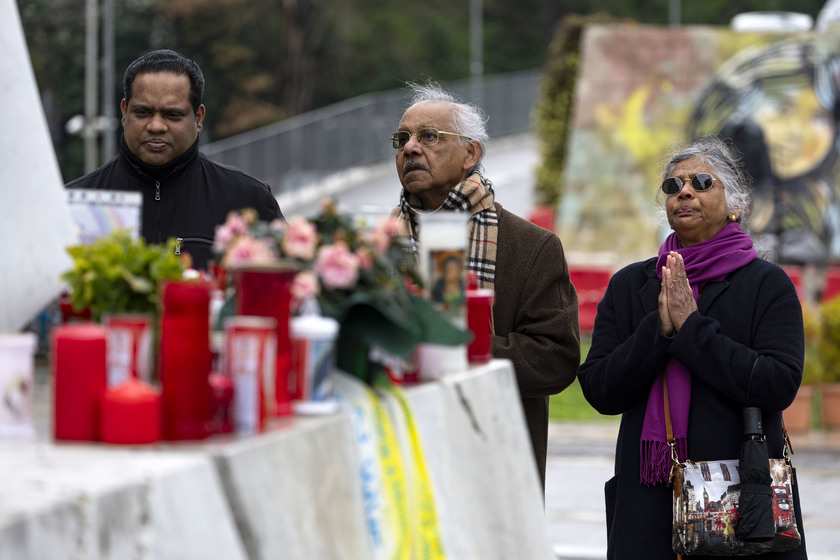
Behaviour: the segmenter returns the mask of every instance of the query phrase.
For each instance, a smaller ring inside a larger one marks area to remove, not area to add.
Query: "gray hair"
[[[445,90],[439,84],[430,81],[425,84],[407,83],[411,93],[409,108],[424,102],[438,102],[451,103],[454,107],[452,116],[453,122],[453,132],[468,137],[458,139],[462,146],[470,142],[477,142],[481,147],[481,153],[474,167],[468,171],[468,174],[484,171],[482,165],[489,137],[486,126],[487,118],[483,111],[476,105],[461,101],[451,93]]]
[[[741,211],[738,220],[742,230],[746,231],[750,213],[752,185],[750,177],[744,172],[740,153],[731,143],[723,140],[716,136],[708,136],[692,140],[689,144],[675,151],[663,169],[662,180],[672,176],[673,171],[677,164],[686,160],[697,158],[703,161],[715,175],[724,188],[727,211],[732,212]],[[666,196],[661,190],[657,188],[657,198],[660,208],[658,212],[663,223],[667,223],[664,207]]]

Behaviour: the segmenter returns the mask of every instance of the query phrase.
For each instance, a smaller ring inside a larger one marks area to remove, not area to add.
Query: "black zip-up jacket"
[[[261,220],[269,221],[284,218],[277,202],[268,185],[236,168],[213,161],[198,151],[198,141],[185,153],[166,164],[159,166],[149,166],[131,153],[123,139],[118,155],[93,172],[67,183],[66,188],[83,189],[103,189],[141,192],[143,197],[141,232],[147,243],[164,243],[170,238],[179,239],[176,252],[189,252],[195,269],[206,269],[209,260],[213,257],[211,249],[217,225],[223,224],[230,211],[252,208],[258,212]]]

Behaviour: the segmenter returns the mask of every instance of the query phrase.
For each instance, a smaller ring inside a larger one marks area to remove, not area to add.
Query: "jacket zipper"
[[[162,228],[161,205],[157,204],[155,209],[157,214],[156,225],[158,242],[160,242],[162,235]],[[155,180],[155,201],[159,202],[161,198],[160,180]]]
[[[206,238],[200,237],[185,237],[187,238],[178,237],[176,239],[175,254],[180,256],[183,242],[200,243],[206,245],[212,245],[213,241]]]

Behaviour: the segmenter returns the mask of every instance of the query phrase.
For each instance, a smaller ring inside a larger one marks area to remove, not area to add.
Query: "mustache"
[[[414,160],[407,160],[404,164],[402,168],[403,173],[406,173],[412,170],[416,169],[420,169],[424,170],[429,171],[429,168],[424,164],[418,161]]]

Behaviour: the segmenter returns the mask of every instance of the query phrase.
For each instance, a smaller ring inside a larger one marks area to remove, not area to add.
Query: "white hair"
[[[481,153],[474,167],[467,173],[482,172],[482,164],[486,151],[486,145],[489,138],[486,127],[487,118],[483,111],[475,105],[461,101],[451,93],[443,89],[439,84],[430,81],[425,84],[408,83],[411,95],[409,108],[421,103],[430,102],[440,102],[453,104],[454,108],[452,116],[454,132],[467,137],[458,139],[463,145],[471,141],[476,142],[481,146]]]
[[[711,168],[720,181],[724,188],[725,198],[728,212],[739,213],[738,221],[742,230],[747,231],[750,212],[752,187],[749,176],[744,173],[740,154],[729,143],[715,136],[709,136],[696,139],[686,146],[673,153],[670,159],[663,169],[662,179],[669,178],[677,164],[683,161],[694,158],[700,159]],[[667,223],[664,208],[665,197],[660,188],[657,192],[657,197],[661,207],[657,213],[662,223]]]

